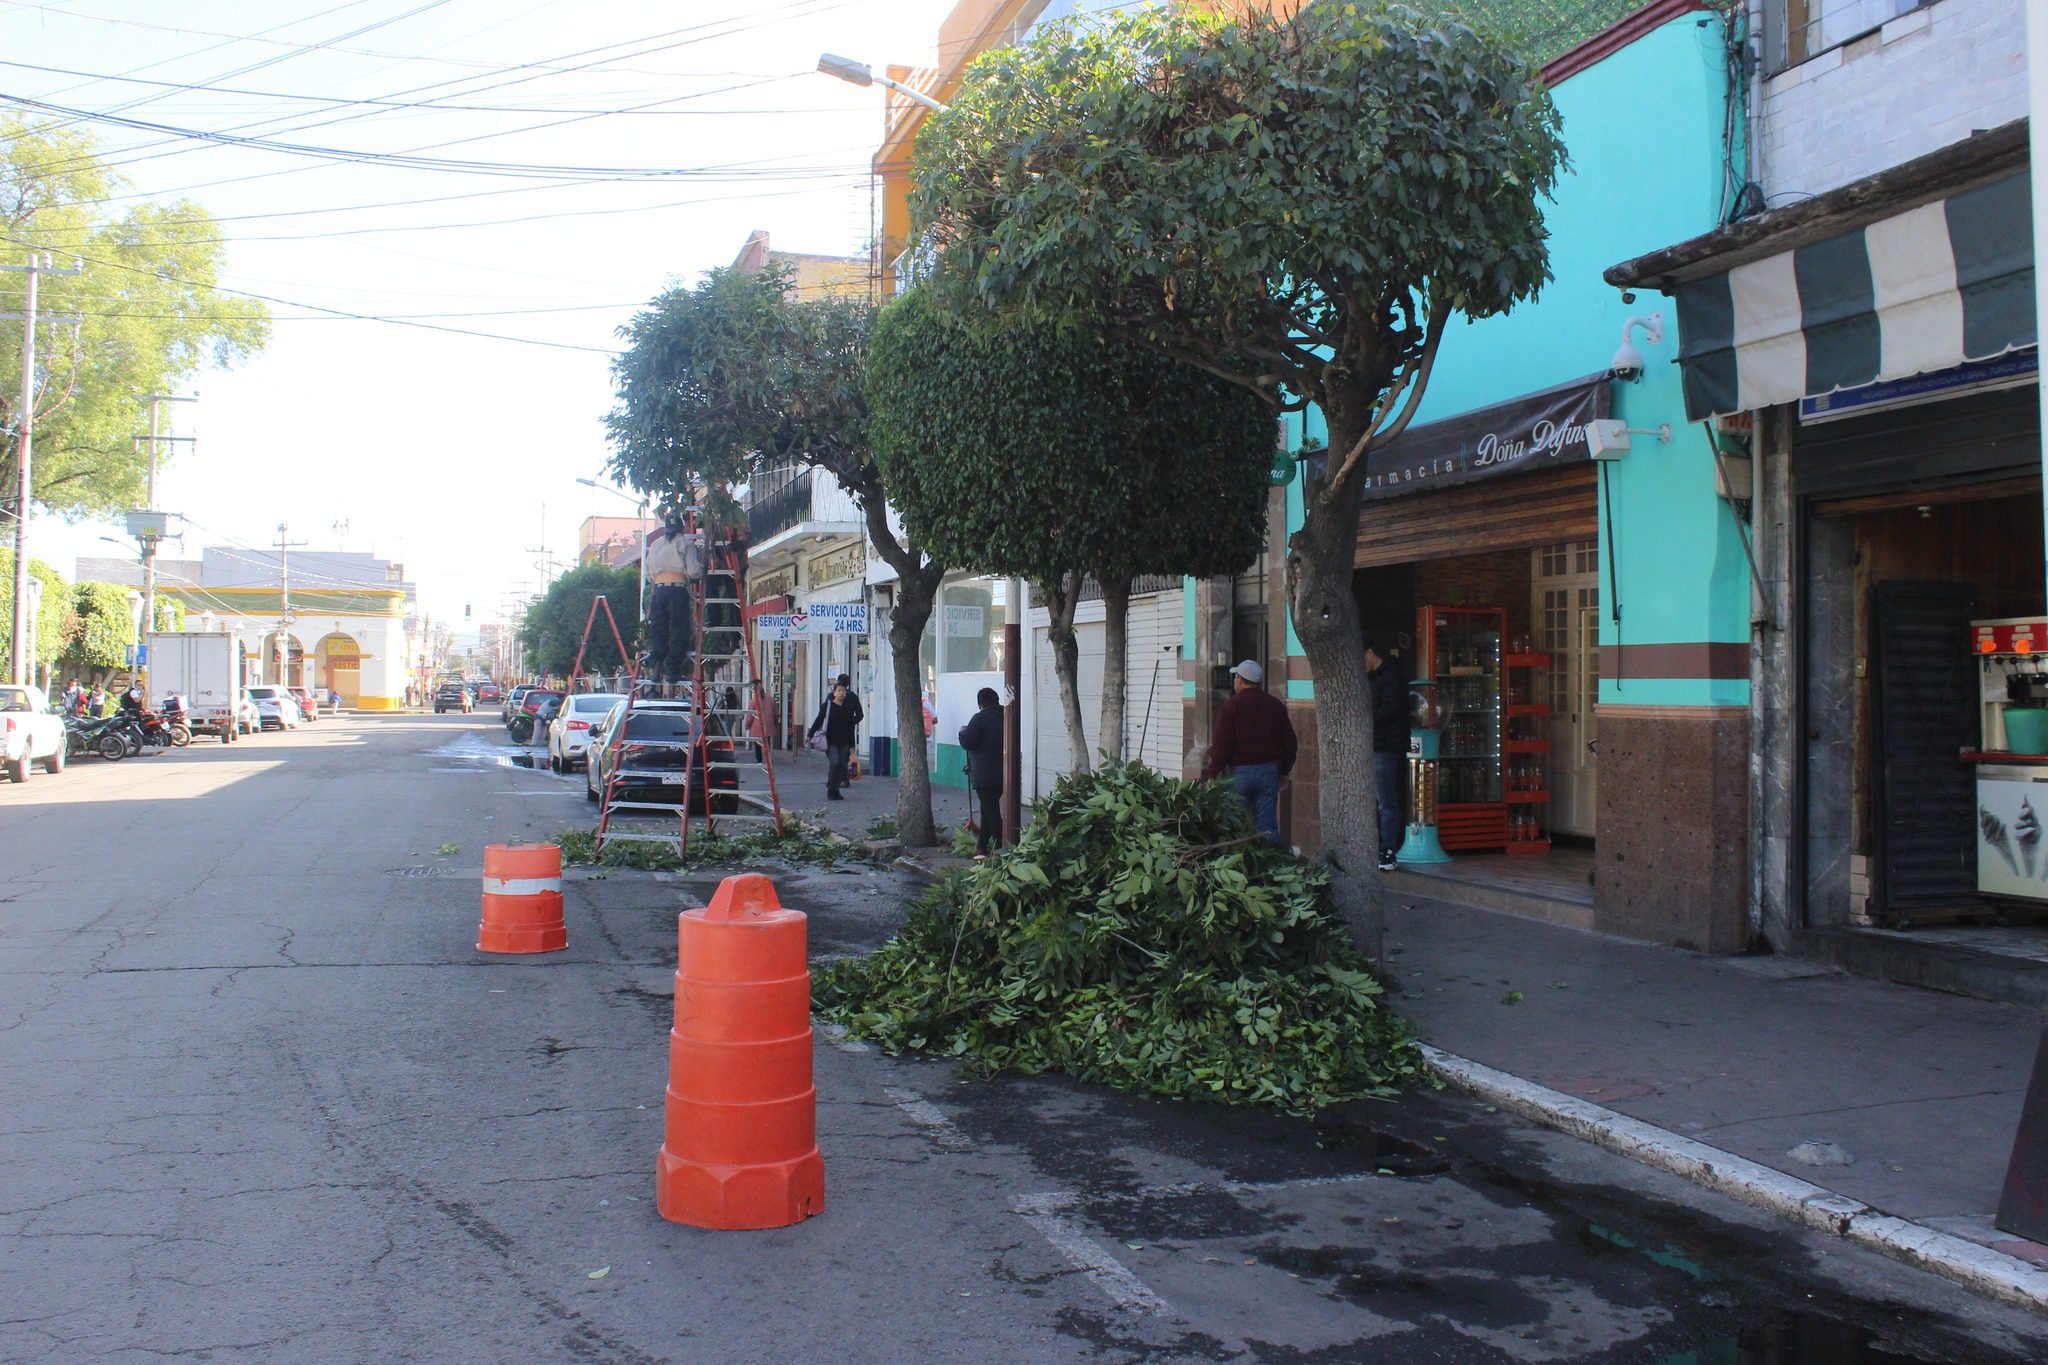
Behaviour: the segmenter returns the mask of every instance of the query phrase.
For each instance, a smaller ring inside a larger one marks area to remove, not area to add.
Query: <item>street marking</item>
[[[972,1149],[973,1143],[956,1125],[931,1103],[912,1091],[894,1087],[885,1087],[884,1092],[894,1103],[925,1131],[935,1144],[945,1149],[959,1151]]]
[[[1077,1221],[1061,1211],[1078,1203],[1078,1197],[1069,1192],[1013,1197],[1011,1209],[1022,1217],[1074,1266],[1088,1276],[1119,1309],[1162,1317],[1170,1311],[1169,1304],[1086,1232]]]

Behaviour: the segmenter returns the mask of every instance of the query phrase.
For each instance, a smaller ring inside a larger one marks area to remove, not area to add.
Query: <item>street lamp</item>
[[[638,603],[639,619],[644,622],[646,618],[646,560],[650,530],[647,514],[648,510],[648,499],[644,496],[637,499],[623,490],[590,478],[578,477],[576,483],[609,493],[636,504],[640,521],[640,544]]]
[[[868,65],[852,59],[827,53],[820,56],[817,66],[818,71],[849,83],[865,87],[875,83],[892,90],[933,111],[943,112],[947,107],[939,101],[909,86],[890,78],[875,76]]]

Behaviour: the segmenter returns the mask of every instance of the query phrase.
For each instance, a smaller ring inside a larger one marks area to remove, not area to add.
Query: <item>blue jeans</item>
[[[1380,841],[1380,854],[1383,861],[1393,858],[1403,844],[1405,836],[1405,806],[1402,796],[1405,775],[1409,762],[1406,754],[1376,752],[1372,755]]]
[[[1250,808],[1257,831],[1275,845],[1283,845],[1277,824],[1277,799],[1280,776],[1277,762],[1259,764],[1239,765],[1232,767],[1231,780],[1235,792]]]
[[[826,748],[828,793],[838,792],[845,781],[853,746],[829,744]]]

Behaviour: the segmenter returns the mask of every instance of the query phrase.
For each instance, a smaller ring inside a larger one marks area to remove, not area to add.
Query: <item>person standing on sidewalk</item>
[[[978,799],[979,817],[977,824],[976,858],[984,857],[1001,842],[1002,821],[1004,725],[1000,699],[995,689],[984,687],[977,692],[977,712],[959,732],[959,742],[966,754],[969,782]]]
[[[855,705],[849,705],[849,694],[846,686],[835,684],[831,694],[821,705],[817,715],[807,733],[807,737],[816,738],[822,730],[825,741],[827,765],[827,795],[829,800],[844,800],[841,789],[854,743],[859,714]]]
[[[1291,772],[1297,757],[1297,738],[1284,704],[1263,690],[1263,669],[1256,661],[1247,659],[1228,670],[1235,680],[1233,695],[1219,711],[1203,776],[1210,779],[1228,767],[1234,789],[1251,811],[1257,831],[1275,845],[1285,847],[1277,825],[1277,799],[1280,780]]]
[[[1379,827],[1379,871],[1392,871],[1405,836],[1404,780],[1409,766],[1410,714],[1408,678],[1398,658],[1381,654],[1377,641],[1368,637],[1364,645],[1372,708],[1373,768]]]
[[[850,674],[843,673],[837,676],[836,686],[845,690],[847,701],[853,712],[856,730],[864,723],[864,709],[856,693],[852,690]],[[854,765],[850,757],[846,772],[841,784],[849,783],[855,780]]]

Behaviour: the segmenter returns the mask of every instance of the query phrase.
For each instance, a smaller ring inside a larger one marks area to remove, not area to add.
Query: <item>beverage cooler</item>
[[[1433,682],[1440,717],[1437,762],[1438,832],[1444,850],[1506,849],[1510,842],[1510,819],[1502,769],[1507,717],[1503,683],[1505,614],[1502,609],[1422,607],[1418,613],[1416,676]]]
[[[2048,849],[2043,842],[2043,822],[2048,820],[2048,619],[2023,618],[1974,621],[1974,647],[1979,666],[1981,747],[1962,756],[1976,767],[1977,889],[1986,895],[2048,903]]]

